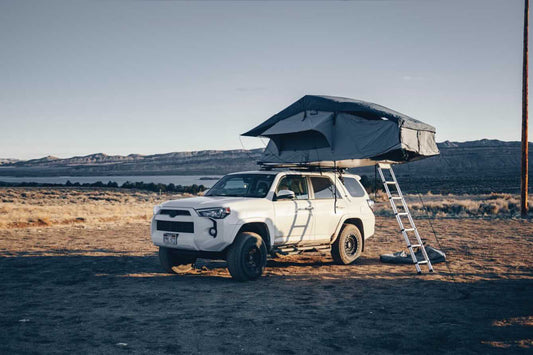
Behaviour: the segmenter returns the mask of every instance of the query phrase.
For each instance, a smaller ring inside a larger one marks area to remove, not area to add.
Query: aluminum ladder
[[[406,243],[411,257],[419,275],[422,271],[420,265],[427,264],[429,272],[433,272],[433,268],[413,219],[392,168],[391,164],[378,163],[377,168],[385,189],[394,214]],[[418,260],[413,249],[418,247],[423,255],[423,260]],[[402,217],[407,217],[411,228],[406,228],[402,220]],[[416,239],[416,243],[412,244],[408,233],[413,232]],[[400,200],[404,211],[399,211],[395,200]],[[392,180],[387,180],[384,171],[389,171],[390,179]],[[394,190],[391,190],[390,186],[394,186]]]

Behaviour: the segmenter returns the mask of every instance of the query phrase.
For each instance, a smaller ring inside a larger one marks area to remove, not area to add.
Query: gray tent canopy
[[[348,168],[369,165],[374,165],[378,162],[401,163],[420,159],[439,154],[435,139],[435,128],[427,124],[400,113],[376,104],[347,98],[327,96],[307,95],[243,135],[254,137],[260,136],[271,138],[259,163],[269,165],[308,165],[328,167]]]

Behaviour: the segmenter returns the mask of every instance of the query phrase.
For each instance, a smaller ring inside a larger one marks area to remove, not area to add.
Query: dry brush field
[[[0,269],[2,280],[0,291],[0,353],[254,353],[259,354],[334,353],[468,353],[531,352],[533,345],[533,224],[513,217],[516,195],[455,196],[427,195],[423,197],[427,212],[416,196],[409,196],[422,233],[431,245],[439,247],[432,233],[432,226],[449,260],[449,264],[435,264],[436,273],[417,276],[412,265],[388,265],[379,262],[379,254],[403,250],[402,240],[384,202],[378,204],[376,234],[367,244],[364,254],[353,266],[335,266],[329,256],[313,253],[270,260],[264,277],[255,282],[238,283],[231,280],[223,262],[198,262],[195,267],[172,276],[160,272],[155,248],[149,240],[149,222],[154,204],[173,197],[141,192],[106,189],[0,189]]]

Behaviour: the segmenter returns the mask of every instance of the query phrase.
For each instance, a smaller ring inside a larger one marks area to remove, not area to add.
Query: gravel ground
[[[156,354],[195,353],[298,354],[351,353],[490,353],[494,352],[531,353],[533,346],[533,224],[518,220],[447,219],[433,221],[444,250],[448,255],[450,269],[444,264],[435,265],[436,273],[417,276],[412,265],[388,265],[379,262],[379,254],[403,249],[392,218],[378,218],[376,235],[368,240],[364,254],[355,264],[348,266],[333,265],[329,255],[307,254],[270,260],[264,277],[255,282],[237,283],[230,278],[223,262],[199,261],[194,268],[181,270],[178,275],[167,275],[160,271],[155,247],[150,243],[148,225],[144,222],[34,228],[0,229],[0,353],[151,353]],[[426,219],[418,224],[432,246],[436,246]]]

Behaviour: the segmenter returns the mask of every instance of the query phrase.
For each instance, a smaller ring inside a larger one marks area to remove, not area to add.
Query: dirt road
[[[269,261],[265,277],[255,282],[238,283],[231,280],[223,262],[199,263],[199,267],[171,277],[160,272],[155,247],[150,244],[147,223],[116,224],[0,230],[0,353],[195,353],[312,354],[337,353],[443,353],[532,352],[533,341],[533,224],[516,220],[442,219],[434,223],[449,259],[455,282],[444,264],[434,265],[438,273],[415,276],[414,267],[380,264],[379,254],[402,249],[403,245],[395,231],[393,219],[378,218],[376,236],[368,242],[362,258],[350,266],[334,266],[330,257],[316,254],[287,257]],[[420,221],[420,226],[430,243],[434,245],[427,221]]]

